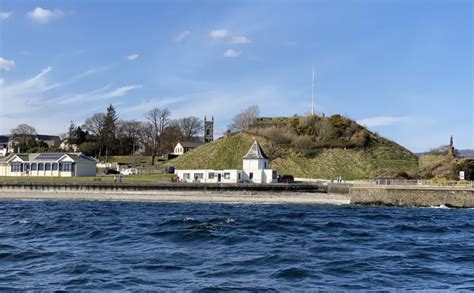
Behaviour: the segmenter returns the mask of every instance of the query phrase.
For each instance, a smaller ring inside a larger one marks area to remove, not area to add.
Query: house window
[[[241,173],[238,173],[238,180],[242,179],[241,178]]]
[[[65,163],[61,163],[60,167],[61,169],[61,171],[66,172],[71,172],[71,163],[67,163],[69,162]]]
[[[31,163],[31,171],[36,171],[37,169],[37,164],[35,163]]]
[[[45,169],[46,171],[50,171],[51,169],[51,164],[49,163],[45,163]]]
[[[214,179],[215,177],[215,173],[211,172],[208,174],[208,179]]]
[[[190,173],[183,173],[183,179],[190,179]]]
[[[277,179],[277,171],[273,170],[272,173],[272,179]]]
[[[42,163],[38,163],[38,171],[43,171],[44,169],[44,164]]]
[[[52,169],[53,171],[57,171],[58,169],[58,163],[53,163],[52,165]]]
[[[21,172],[23,169],[23,164],[19,162],[13,162],[11,165],[11,172]]]
[[[224,172],[226,173],[223,173],[223,178],[226,179],[230,179],[230,175],[232,175],[228,172]]]
[[[264,169],[267,169],[267,162],[264,162]]]
[[[250,172],[249,175],[249,179],[253,179],[253,172]]]
[[[194,179],[196,180],[203,179],[203,173],[194,173]]]

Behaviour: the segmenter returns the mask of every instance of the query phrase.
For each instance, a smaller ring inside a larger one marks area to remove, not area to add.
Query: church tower
[[[214,118],[212,115],[212,120],[210,121],[207,120],[206,115],[204,118],[204,141],[207,143],[212,142],[214,139],[213,135],[214,125]]]
[[[450,157],[456,157],[456,153],[453,142],[453,136],[451,136],[450,141],[450,143],[448,147],[448,154],[446,154]]]

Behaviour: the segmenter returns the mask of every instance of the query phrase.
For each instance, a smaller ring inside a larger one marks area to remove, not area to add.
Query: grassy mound
[[[169,164],[179,169],[196,169],[201,168],[224,169],[242,169],[242,158],[256,138],[260,143],[271,160],[271,167],[281,174],[290,174],[296,177],[317,178],[326,178],[333,179],[340,175],[346,179],[356,179],[373,178],[388,173],[407,172],[412,173],[418,170],[418,158],[411,152],[399,145],[375,134],[351,120],[341,116],[337,115],[328,117],[261,118],[248,131],[217,140],[212,143],[204,145],[170,161]]]

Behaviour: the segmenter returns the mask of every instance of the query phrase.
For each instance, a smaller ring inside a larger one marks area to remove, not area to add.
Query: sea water
[[[177,204],[115,202],[1,201],[0,206],[0,291],[18,290],[133,290],[191,291],[234,290],[256,291],[373,290],[397,289],[408,290],[474,290],[474,210],[308,205],[255,205]]]

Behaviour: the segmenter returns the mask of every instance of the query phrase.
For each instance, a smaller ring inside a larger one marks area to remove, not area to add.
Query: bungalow
[[[195,140],[193,141],[186,141],[178,142],[174,148],[174,153],[173,151],[172,155],[178,156],[183,154],[189,151],[202,145],[206,144],[207,143],[201,140]]]
[[[175,173],[180,181],[185,182],[219,183],[239,183],[243,182],[254,183],[273,183],[277,182],[277,172],[269,168],[269,158],[264,153],[260,145],[255,141],[247,153],[243,158],[243,170],[228,169],[224,170],[201,169],[199,170],[175,170]]]
[[[13,154],[0,161],[0,176],[43,176],[64,177],[87,176],[96,176],[96,160],[81,153],[34,153],[32,154]]]

